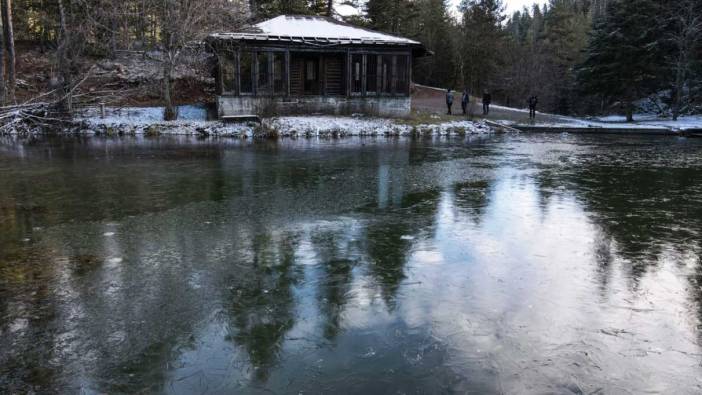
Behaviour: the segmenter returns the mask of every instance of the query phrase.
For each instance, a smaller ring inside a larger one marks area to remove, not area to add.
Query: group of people
[[[536,107],[538,103],[538,98],[535,94],[528,98],[527,102],[529,109],[529,115],[530,119],[535,119],[536,115]],[[482,97],[483,111],[483,115],[489,115],[491,100],[491,95],[489,91],[485,90]],[[452,115],[452,107],[454,99],[454,95],[452,89],[448,87],[446,95],[447,115]],[[462,114],[467,115],[467,108],[470,101],[470,96],[467,89],[464,89],[462,95],[461,100]]]
[[[462,114],[465,115],[467,114],[467,108],[470,101],[470,96],[467,89],[464,89],[461,99]],[[450,87],[447,91],[446,95],[447,115],[452,115],[452,107],[454,99],[454,95],[452,90]],[[491,101],[491,97],[490,92],[486,91],[483,95],[483,114],[486,115],[489,113],[489,108]]]

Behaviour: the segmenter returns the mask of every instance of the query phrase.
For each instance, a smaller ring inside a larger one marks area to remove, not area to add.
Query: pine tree
[[[574,65],[582,61],[580,54],[586,44],[586,33],[589,27],[588,15],[579,11],[576,0],[553,0],[545,18],[545,28],[543,36],[543,50],[546,72],[550,77],[547,81],[548,95],[542,95],[542,102],[550,108],[561,114],[567,114],[571,112],[573,99],[575,95],[575,74],[573,70]]]
[[[301,15],[326,14],[327,4],[325,0],[249,0],[249,6],[252,22],[256,22],[278,16],[283,14],[294,15]]]
[[[506,35],[503,30],[502,23],[505,18],[502,13],[503,7],[501,0],[464,0],[461,6],[463,14],[463,43],[462,48],[464,56],[462,68],[463,72],[463,79],[472,92],[476,93],[489,88],[495,76],[499,71],[502,55],[502,50],[506,41]]]
[[[621,100],[625,106],[627,121],[633,121],[633,101],[654,91],[660,84],[659,74],[661,53],[659,39],[662,35],[659,26],[655,21],[660,9],[654,0],[620,0],[609,4],[607,15],[597,21],[590,38],[586,51],[586,59],[580,68],[578,78],[581,87],[585,92],[601,95],[606,98]]]
[[[666,56],[666,68],[672,81],[671,106],[673,120],[677,120],[684,106],[685,88],[689,86],[693,78],[694,63],[697,59],[695,55],[698,48],[702,48],[702,3],[697,0],[676,0],[667,2],[661,20],[664,30],[664,41]]]
[[[450,87],[454,85],[456,72],[455,63],[456,56],[454,44],[454,35],[452,34],[455,29],[448,13],[446,0],[420,0],[418,4],[419,13],[412,28],[413,32],[411,36],[424,44],[430,50],[435,54],[428,57],[416,59],[415,74],[415,81],[432,86]]]
[[[410,29],[411,20],[416,16],[415,3],[407,0],[368,0],[365,7],[366,15],[369,21],[370,28],[381,31],[398,34],[407,33]]]

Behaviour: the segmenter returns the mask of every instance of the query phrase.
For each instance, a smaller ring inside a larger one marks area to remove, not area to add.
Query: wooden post
[[[259,71],[258,62],[258,51],[253,51],[251,52],[252,56],[252,71],[253,75],[252,82],[252,94],[253,96],[257,96],[258,90],[258,75]]]
[[[267,53],[267,65],[268,63],[267,72],[267,78],[269,90],[269,94],[273,95],[275,90],[274,89],[274,64],[273,60],[274,56],[272,51],[268,52]]]
[[[235,73],[235,79],[236,83],[235,90],[234,94],[240,96],[241,94],[241,78],[240,55],[240,50],[236,50],[234,51]]]
[[[407,58],[407,65],[408,69],[407,74],[408,78],[407,83],[407,96],[411,96],[412,77],[413,65],[413,57],[410,51],[410,55]]]
[[[382,95],[382,56],[380,55],[375,55],[377,60],[376,63],[376,95],[379,95],[378,96]]]
[[[325,57],[323,54],[319,54],[319,76],[318,74],[320,86],[319,87],[319,92],[321,96],[326,96],[326,66]]]
[[[286,49],[285,52],[285,83],[284,81],[285,87],[285,95],[286,97],[290,96],[290,53],[289,49]]]
[[[223,95],[224,93],[223,74],[222,69],[223,71],[223,61],[227,58],[219,55],[221,54],[217,53],[216,52],[217,64],[217,73],[216,88],[217,92],[219,95]]]
[[[348,48],[346,51],[346,77],[347,75],[346,84],[346,96],[348,97],[352,96],[353,71],[352,68],[353,67],[351,51]]]
[[[391,77],[390,81],[391,87],[390,86],[391,93],[393,96],[396,92],[397,78],[397,55],[393,55],[392,58]]]
[[[362,56],[360,75],[361,73],[361,94],[364,98],[366,95],[366,89],[367,75],[366,71],[367,65],[367,54],[363,54]]]

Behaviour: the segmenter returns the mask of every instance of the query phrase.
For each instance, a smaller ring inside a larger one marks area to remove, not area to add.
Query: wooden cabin
[[[218,92],[217,105],[220,118],[256,115],[325,113],[330,114],[343,114],[362,113],[374,115],[398,117],[409,116],[411,107],[410,86],[413,58],[429,54],[423,45],[417,41],[360,28],[328,17],[283,15],[254,25],[237,32],[211,34],[206,41],[217,56],[218,66],[217,80]]]

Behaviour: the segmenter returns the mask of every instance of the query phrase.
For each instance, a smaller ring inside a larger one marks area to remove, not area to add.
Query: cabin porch
[[[325,113],[338,115],[342,114],[363,113],[382,116],[401,117],[409,115],[411,106],[409,92],[412,51],[392,50],[335,49],[323,50],[259,47],[243,47],[217,52],[219,65],[218,82],[219,93],[217,103],[220,117],[236,115],[259,114],[267,115]]]

